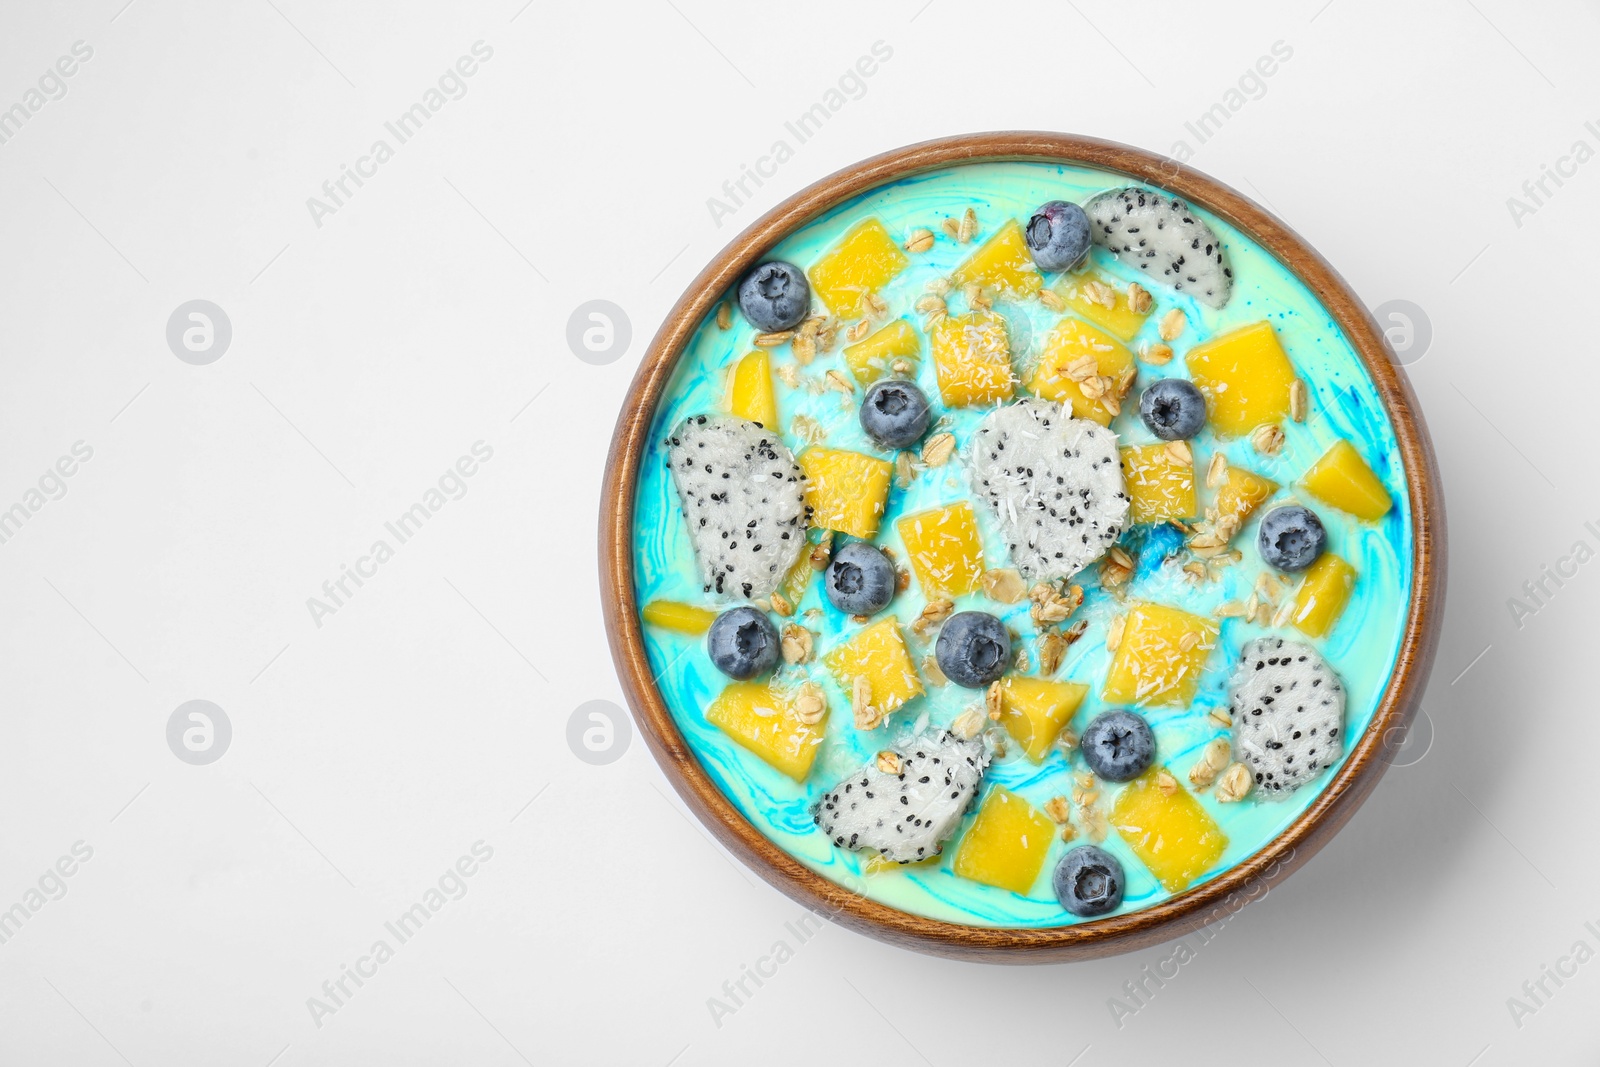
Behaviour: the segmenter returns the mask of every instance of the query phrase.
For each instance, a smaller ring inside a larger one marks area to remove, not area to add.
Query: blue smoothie
[[[1345,685],[1345,755],[1371,721],[1394,666],[1412,593],[1412,518],[1395,433],[1376,387],[1330,312],[1282,263],[1223,219],[1195,209],[1223,241],[1235,281],[1231,300],[1219,311],[1140,273],[1096,246],[1088,267],[1118,289],[1138,281],[1154,295],[1156,308],[1127,347],[1137,352],[1159,342],[1160,320],[1174,308],[1187,322],[1168,363],[1139,362],[1137,384],[1110,426],[1125,446],[1155,442],[1136,410],[1139,390],[1160,377],[1188,375],[1184,354],[1197,344],[1250,323],[1268,320],[1309,394],[1306,421],[1284,420],[1282,449],[1266,455],[1248,437],[1222,439],[1208,427],[1191,442],[1198,485],[1213,454],[1281,486],[1232,539],[1243,558],[1198,582],[1182,569],[1181,532],[1168,525],[1137,525],[1122,536],[1138,566],[1124,587],[1104,589],[1093,565],[1073,579],[1085,595],[1072,620],[1087,623],[1053,677],[1090,687],[1069,726],[1075,733],[1110,706],[1100,695],[1112,660],[1106,632],[1132,601],[1153,601],[1218,621],[1220,635],[1188,706],[1139,709],[1156,734],[1158,761],[1190,788],[1184,774],[1213,739],[1227,737],[1228,681],[1241,646],[1259,636],[1279,636],[1315,645]],[[891,744],[929,726],[948,726],[983,694],[923,678],[925,691],[870,733],[852,725],[850,696],[823,665],[822,656],[862,628],[827,602],[820,577],[810,583],[791,620],[813,632],[817,655],[804,665],[782,667],[785,685],[810,680],[822,687],[831,710],[814,765],[803,783],[782,775],[706,719],[705,708],[729,682],[707,657],[705,639],[646,624],[642,629],[656,683],[684,738],[730,802],[762,833],[809,868],[887,906],[928,918],[975,926],[1052,927],[1080,923],[1056,901],[1049,874],[1060,854],[1088,839],[1054,840],[1040,876],[1025,894],[997,888],[955,875],[950,860],[973,814],[934,864],[892,867],[835,846],[812,820],[817,798]],[[955,434],[956,461],[920,470],[909,485],[893,485],[876,543],[907,559],[894,521],[901,516],[971,499],[989,569],[1013,566],[992,512],[972,494],[961,451],[990,407],[945,408],[918,303],[1007,220],[1026,220],[1046,200],[1082,201],[1127,179],[1089,168],[1032,162],[990,162],[953,167],[884,185],[841,205],[781,241],[767,256],[809,267],[863,219],[877,218],[897,240],[927,228],[937,239],[879,292],[888,318],[905,317],[921,335],[921,354],[907,372],[934,401],[939,430]],[[707,317],[682,356],[656,414],[636,490],[635,573],[637,602],[676,601],[719,610],[739,602],[705,593],[663,448],[673,428],[686,417],[726,411],[729,367],[752,350],[753,331],[734,306],[731,329]],[[1329,550],[1351,564],[1357,576],[1349,601],[1330,633],[1315,640],[1269,620],[1228,615],[1224,605],[1247,602],[1266,568],[1253,546],[1262,513],[1289,500],[1312,505],[1326,526]],[[797,362],[789,344],[769,348],[782,438],[797,455],[807,446],[794,427],[825,438],[825,446],[894,459],[863,433],[855,405],[824,383],[828,369],[846,375],[843,326],[837,344],[808,363]],[[1343,763],[1343,757],[1286,798],[1220,802],[1211,788],[1191,791],[1228,840],[1220,859],[1192,883],[1200,885],[1260,850],[1314,802]],[[1351,442],[1387,490],[1394,506],[1378,521],[1365,521],[1310,499],[1295,483],[1340,438]],[[1037,765],[1012,744],[989,765],[982,790],[1001,785],[1042,810],[1052,798],[1072,793],[1085,765],[1080,755],[1057,746]],[[1006,322],[1019,383],[1065,313],[1033,298],[994,303]],[[1121,860],[1128,880],[1121,913],[1144,909],[1171,896],[1114,830],[1098,844]],[[1031,651],[1037,631],[1027,603],[999,604],[979,591],[957,599],[956,610],[975,608],[1000,615]],[[906,625],[928,602],[914,580],[887,609]],[[939,225],[971,208],[979,223],[975,241],[960,244]],[[1099,808],[1110,813],[1121,785],[1099,782]],[[908,634],[916,663],[932,647]],[[959,289],[947,295],[951,315],[965,310]],[[1202,507],[1212,494],[1198,486]]]

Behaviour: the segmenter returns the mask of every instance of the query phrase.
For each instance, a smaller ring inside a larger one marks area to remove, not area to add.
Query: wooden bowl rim
[[[1180,162],[1115,142],[1050,132],[1008,131],[947,137],[898,148],[847,167],[795,193],[736,236],[694,280],[666,317],[635,373],[617,423],[608,459],[599,520],[602,606],[610,645],[639,730],[674,788],[722,844],[789,897],[852,928],[898,945],[944,956],[1003,962],[1042,962],[1095,957],[1130,951],[1176,937],[1261,896],[1321,848],[1365,800],[1402,743],[1432,666],[1444,600],[1445,532],[1442,487],[1427,431],[1406,378],[1365,306],[1326,261],[1287,226],[1232,188]],[[810,870],[765,836],[724,795],[685,742],[654,682],[643,642],[633,579],[633,521],[637,475],[659,400],[696,329],[742,274],[782,238],[854,196],[916,173],[987,161],[1040,161],[1093,166],[1177,194],[1224,218],[1265,248],[1312,290],[1344,330],[1379,392],[1393,426],[1407,477],[1413,529],[1413,595],[1393,673],[1371,722],[1334,780],[1291,825],[1248,858],[1206,883],[1136,913],[1049,929],[969,926],[916,916],[868,899]]]

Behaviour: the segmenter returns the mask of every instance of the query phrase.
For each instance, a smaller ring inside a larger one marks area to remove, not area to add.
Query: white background
[[[1179,4],[882,2],[754,5],[722,0],[388,2],[6,1],[0,32],[0,108],[13,104],[79,39],[94,55],[0,150],[0,509],[12,505],[79,439],[94,455],[0,550],[0,909],[15,903],[78,840],[94,854],[0,951],[0,1062],[7,1064],[742,1064],[848,1056],[888,1063],[1283,1063],[1592,1064],[1600,962],[1589,962],[1518,1019],[1506,1002],[1599,926],[1592,665],[1600,566],[1583,567],[1518,627],[1506,602],[1581,539],[1596,549],[1593,314],[1600,163],[1589,163],[1518,225],[1505,203],[1598,121],[1594,4],[1324,0],[1239,4],[1206,18]],[[1431,322],[1432,342],[1410,369],[1439,452],[1450,509],[1450,604],[1422,735],[1344,832],[1288,883],[1226,924],[1120,1028],[1107,1001],[1173,948],[1050,969],[976,966],[923,958],[830,926],[801,946],[784,927],[803,911],[732,860],[686,815],[638,739],[610,765],[589,766],[568,748],[567,717],[584,701],[622,699],[603,638],[594,551],[599,479],[615,413],[648,338],[683,287],[738,229],[799,187],[868,154],[937,135],[1006,127],[1080,131],[1167,152],[1187,140],[1195,166],[1261,200],[1322,251],[1370,306],[1411,300]],[[494,449],[467,487],[319,628],[305,605],[479,439]],[[495,850],[454,900],[319,1027],[307,1002],[480,839]],[[494,57],[343,206],[316,225],[306,204],[479,39]],[[894,56],[719,229],[705,204],[880,39]],[[178,704],[199,697],[224,707],[235,734],[221,761],[192,767],[167,748],[165,724]],[[208,367],[180,362],[164,340],[168,315],[196,297],[221,305],[233,326],[232,346]],[[597,297],[625,308],[635,336],[619,361],[591,367],[568,350],[568,315]],[[1185,129],[1280,39],[1294,54],[1205,145]],[[782,938],[795,956],[719,1027],[706,1003]]]

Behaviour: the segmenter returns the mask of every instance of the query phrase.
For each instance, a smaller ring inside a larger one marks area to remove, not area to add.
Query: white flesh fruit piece
[[[701,573],[704,591],[752,599],[767,597],[777,588],[806,545],[806,508],[803,495],[803,475],[792,454],[775,432],[732,415],[693,416],[678,426],[667,441],[667,457]]]
[[[1123,532],[1129,509],[1115,432],[1090,421],[1071,417],[1070,408],[1034,397],[994,410],[980,424],[969,445],[973,491],[988,502],[1004,534],[1012,561],[1024,576],[1035,583],[1066,578],[1101,558]]]

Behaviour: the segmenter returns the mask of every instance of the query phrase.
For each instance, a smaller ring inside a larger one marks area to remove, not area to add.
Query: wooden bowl
[[[1260,896],[1306,861],[1344,825],[1372,790],[1403,741],[1432,665],[1444,601],[1445,539],[1443,497],[1435,458],[1413,392],[1368,311],[1338,274],[1296,234],[1240,193],[1178,162],[1120,144],[1085,137],[1039,132],[998,132],[939,139],[894,150],[843,169],[792,196],[742,232],[702,271],[668,315],[637,370],[617,423],[607,465],[599,525],[602,602],[611,648],[641,733],[679,794],[724,845],[789,897],[847,926],[894,944],[943,956],[1001,962],[1045,962],[1090,958],[1134,950],[1180,936]],[[1330,784],[1290,826],[1255,854],[1198,887],[1134,913],[1052,929],[971,927],[912,915],[867,899],[813,872],[764,836],[720,791],[682,737],[652,678],[642,637],[634,580],[634,509],[636,481],[658,403],[697,326],[744,273],[776,242],[850,197],[913,174],[971,162],[1021,160],[1089,165],[1170,191],[1226,219],[1269,251],[1303,281],[1339,323],[1375,384],[1392,422],[1407,477],[1413,526],[1413,595],[1393,673],[1371,722]]]

